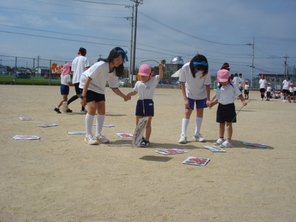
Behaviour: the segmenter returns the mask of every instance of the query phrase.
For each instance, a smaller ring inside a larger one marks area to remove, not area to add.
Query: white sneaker
[[[67,110],[67,102],[63,102],[61,108],[61,110],[65,113]]]
[[[223,148],[232,147],[231,143],[227,140],[226,140],[219,146]]]
[[[200,134],[193,135],[193,139],[200,142],[204,142],[205,140],[203,136],[199,133]]]
[[[224,140],[225,139],[220,138],[215,142],[214,143],[215,145],[219,145],[223,144]]]
[[[96,136],[96,138],[99,142],[104,143],[109,143],[109,139],[107,139],[103,134],[99,134],[101,135]]]
[[[179,143],[182,144],[186,144],[187,142],[187,136],[185,134],[181,134],[180,136]]]
[[[99,142],[95,137],[94,139],[93,135],[87,135],[89,136],[85,136],[84,141],[85,142],[89,144],[90,145],[95,145],[99,144]]]

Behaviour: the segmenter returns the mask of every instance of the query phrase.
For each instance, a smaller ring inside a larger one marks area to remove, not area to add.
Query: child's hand
[[[242,102],[243,106],[246,106],[248,104],[246,103],[248,102],[244,101]]]
[[[129,100],[131,100],[131,96],[130,95],[126,95],[124,98],[124,100],[125,102]]]

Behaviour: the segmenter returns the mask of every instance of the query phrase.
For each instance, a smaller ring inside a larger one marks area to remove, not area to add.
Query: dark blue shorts
[[[136,110],[136,116],[154,116],[154,104],[153,100],[149,99],[145,99],[143,100],[139,100],[137,101]]]
[[[218,106],[216,120],[216,122],[221,123],[230,122],[235,123],[236,121],[236,116],[235,107],[234,103],[225,105],[219,104]]]
[[[61,85],[60,88],[61,95],[69,95],[69,86],[67,85]]]
[[[104,94],[100,94],[92,91],[90,90],[88,90],[86,94],[86,100],[87,104],[89,102],[95,101],[96,103],[101,101],[105,101],[105,96]]]
[[[207,108],[206,100],[208,99],[196,100],[190,98],[186,98],[189,100],[189,106],[190,106],[189,108],[193,110],[194,110],[194,102],[196,103],[196,107],[197,109],[202,108]],[[185,109],[188,109],[186,106]]]

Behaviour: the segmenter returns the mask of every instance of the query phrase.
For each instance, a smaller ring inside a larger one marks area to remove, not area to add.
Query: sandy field
[[[170,221],[183,222],[211,221],[290,222],[295,221],[296,190],[296,149],[295,144],[296,104],[284,103],[280,100],[261,101],[258,90],[250,93],[250,102],[238,114],[238,122],[234,124],[233,147],[227,149],[226,153],[214,153],[204,148],[203,145],[212,145],[218,137],[218,125],[215,121],[217,106],[205,110],[201,133],[208,140],[204,143],[194,142],[191,137],[194,130],[194,118],[191,119],[188,129],[188,144],[182,145],[178,144],[183,113],[183,103],[180,89],[156,89],[154,98],[155,104],[155,116],[152,122],[151,146],[147,148],[131,148],[131,140],[119,138],[115,133],[134,133],[135,121],[134,111],[137,97],[133,97],[131,101],[125,102],[108,88],[106,89],[107,109],[105,124],[112,124],[116,127],[103,127],[103,134],[111,140],[110,144],[88,145],[83,141],[84,135],[69,135],[68,131],[84,131],[84,114],[80,114],[80,104],[77,100],[69,106],[74,112],[70,114],[56,114],[53,109],[61,99],[58,86],[38,86],[0,85],[1,100],[0,187],[0,222],[94,222],[98,221],[117,222],[121,221],[150,222]],[[186,165],[182,163],[188,156],[210,158],[209,163],[205,166]],[[189,152],[184,154],[170,155],[157,154],[154,150],[178,148]],[[13,140],[14,135],[38,135],[41,140]],[[269,148],[259,148],[243,145],[242,142],[265,143]],[[59,126],[44,128],[37,125],[54,123]],[[21,121],[18,117],[33,117],[33,121]],[[125,93],[131,92],[131,88],[120,88]],[[237,111],[242,106],[240,101],[236,101]],[[75,93],[71,86],[70,95]]]

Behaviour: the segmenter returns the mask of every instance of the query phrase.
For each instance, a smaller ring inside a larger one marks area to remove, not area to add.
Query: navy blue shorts
[[[186,98],[189,100],[189,108],[193,110],[194,110],[194,101],[196,104],[196,108],[198,109],[203,108],[207,108],[206,100],[207,100],[206,98],[201,100],[195,100],[190,98]],[[186,106],[185,109],[188,109]]]
[[[100,94],[92,91],[90,90],[88,90],[86,96],[86,100],[87,104],[89,102],[95,101],[96,103],[101,101],[105,101],[105,96],[104,94]]]
[[[69,86],[67,85],[61,85],[60,88],[61,95],[69,95]]]
[[[136,111],[135,115],[138,116],[154,116],[154,104],[153,100],[149,99],[145,99],[143,100],[138,100],[137,103],[136,107]]]
[[[219,104],[218,106],[216,120],[216,122],[221,123],[229,122],[235,123],[236,121],[236,116],[235,107],[234,103],[225,105]]]

